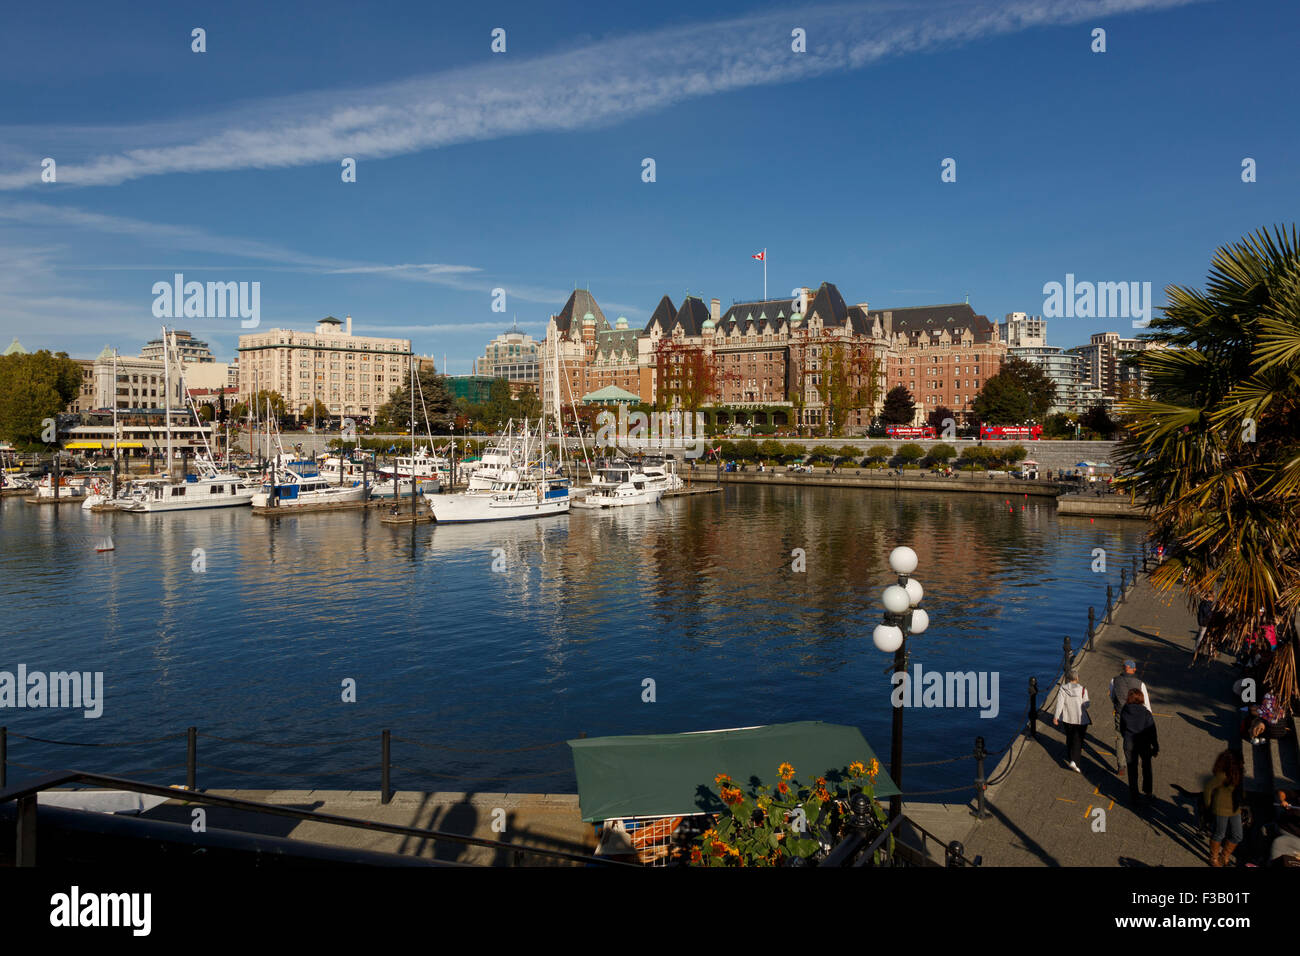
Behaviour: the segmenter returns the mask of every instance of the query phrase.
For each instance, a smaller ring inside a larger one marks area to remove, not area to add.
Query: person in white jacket
[[[1057,697],[1053,724],[1058,727],[1064,718],[1068,758],[1066,766],[1076,772],[1081,772],[1078,762],[1081,758],[1083,741],[1090,718],[1088,713],[1089,699],[1087,689],[1079,683],[1078,672],[1072,669],[1060,687]]]

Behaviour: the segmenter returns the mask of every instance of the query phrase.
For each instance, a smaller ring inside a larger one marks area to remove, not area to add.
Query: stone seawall
[[[711,482],[719,480],[723,483],[883,489],[883,490],[982,493],[1022,496],[1026,494],[1053,498],[1062,493],[1063,487],[1054,482],[1021,480],[1005,477],[989,477],[983,472],[951,478],[924,475],[916,471],[899,477],[889,473],[873,474],[865,471],[819,472],[810,474],[779,472],[722,472],[719,476],[715,469],[702,469],[692,475],[692,482]]]

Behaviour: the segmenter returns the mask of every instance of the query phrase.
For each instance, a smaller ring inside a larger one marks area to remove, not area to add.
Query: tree
[[[1169,305],[1151,323],[1146,339],[1164,342],[1168,348],[1143,350],[1138,361],[1149,382],[1147,398],[1130,400],[1118,410],[1133,421],[1118,449],[1124,472],[1119,486],[1145,499],[1152,540],[1165,545],[1168,558],[1153,571],[1151,581],[1161,591],[1181,590],[1187,601],[1212,600],[1215,606],[1203,653],[1212,661],[1220,649],[1238,652],[1262,621],[1275,624],[1279,643],[1264,680],[1288,704],[1296,693],[1296,616],[1300,609],[1300,435],[1295,423],[1300,415],[1300,240],[1294,225],[1289,229],[1262,230],[1215,252],[1205,292],[1174,286],[1165,289]]]
[[[209,403],[205,403],[197,406],[197,413],[200,420],[205,423],[210,423],[215,420],[216,414],[214,407]]]
[[[896,457],[903,462],[910,464],[915,463],[925,456],[925,452],[919,445],[911,443],[906,443],[899,448],[897,452]]]
[[[957,417],[953,411],[945,406],[940,405],[927,416],[927,424],[931,427],[935,429],[936,433],[942,436],[947,428],[950,420],[955,430]]]
[[[986,381],[972,405],[972,412],[979,421],[991,424],[1018,424],[1034,417],[1032,399],[1013,376],[999,373]]]
[[[852,414],[869,411],[874,407],[879,392],[879,362],[871,346],[866,344],[846,345],[838,343],[821,347],[815,385],[820,400],[826,411],[829,438],[840,434]]]
[[[55,420],[79,395],[82,376],[81,367],[64,352],[52,353],[46,349],[31,353],[0,356],[0,437],[24,447],[47,443],[41,437],[47,433],[46,419]]]
[[[517,404],[517,417],[527,419],[538,419],[543,412],[541,400],[534,388],[530,386],[525,386],[521,388]]]
[[[450,420],[457,410],[453,408],[453,400],[446,386],[445,377],[437,374],[431,366],[422,368],[417,372],[417,387],[415,399],[417,430],[424,427],[426,413],[430,428],[436,428],[440,423]],[[409,379],[391,393],[388,401],[377,410],[375,417],[376,427],[392,430],[405,430],[410,427],[411,411]]]
[[[994,378],[1006,377],[1016,384],[1028,397],[1030,401],[1031,413],[1028,417],[1039,421],[1044,417],[1056,398],[1056,385],[1046,374],[1041,367],[1018,357],[1012,357],[1003,364]]]
[[[882,417],[886,423],[896,425],[909,424],[913,421],[915,406],[911,394],[905,386],[899,385],[891,389],[886,395],[883,408]]]
[[[660,340],[655,352],[656,406],[658,410],[681,409],[694,412],[715,398],[717,375],[712,361],[699,346],[676,342],[670,336]]]
[[[781,460],[785,453],[785,449],[781,442],[772,439],[768,439],[761,442],[759,446],[760,453],[764,459],[769,459],[777,461]]]
[[[509,382],[503,378],[494,378],[489,389],[489,395],[483,411],[483,418],[494,430],[498,425],[503,426],[511,419],[517,417],[518,411],[518,404],[511,395]]]
[[[876,444],[868,448],[866,454],[868,461],[874,464],[887,461],[893,456],[894,452],[891,446],[883,444]]]
[[[1075,419],[1070,415],[1063,413],[1056,413],[1048,416],[1044,423],[1043,438],[1073,438],[1075,434]]]
[[[1080,417],[1079,422],[1082,427],[1095,433],[1103,439],[1108,438],[1117,430],[1118,426],[1116,422],[1111,419],[1104,406],[1099,404],[1091,408]]]
[[[317,399],[303,408],[300,418],[305,421],[314,420],[319,424],[323,424],[329,420],[331,415],[326,405],[318,399]]]
[[[810,460],[816,460],[833,461],[836,456],[836,450],[828,445],[818,445],[811,449],[808,455]]]
[[[944,443],[940,443],[931,447],[929,454],[931,459],[941,464],[946,464],[950,461],[958,457],[957,449],[952,445]]]

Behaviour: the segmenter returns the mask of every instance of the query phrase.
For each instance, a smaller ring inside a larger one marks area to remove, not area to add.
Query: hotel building
[[[335,416],[370,419],[409,378],[412,355],[410,339],[353,335],[351,315],[343,322],[329,315],[308,332],[280,328],[239,337],[239,400],[248,403],[259,391],[279,392],[291,414],[307,415],[317,399]]]

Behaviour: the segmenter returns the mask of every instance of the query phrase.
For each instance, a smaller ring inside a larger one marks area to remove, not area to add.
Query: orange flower
[[[849,765],[849,771],[852,776],[856,778],[867,774],[867,770],[862,761],[855,761]]]
[[[793,778],[795,773],[794,767],[785,761],[778,766],[778,775],[784,780],[789,780]]]
[[[711,843],[711,854],[716,857],[724,856],[729,848],[724,842],[717,840],[713,840]]]
[[[789,785],[785,781],[781,781],[778,785],[777,789],[780,794],[784,795],[789,793],[790,789]]]
[[[698,846],[691,846],[690,861],[693,864],[697,864],[703,861],[703,854]]]
[[[726,773],[720,773],[715,778],[715,785],[723,786],[731,783],[731,778]]]
[[[726,787],[724,786],[721,791],[721,798],[727,805],[732,806],[739,804],[743,801],[743,794],[739,788]]]
[[[877,760],[873,758],[869,769],[867,775],[874,781],[879,772],[879,764]]]

